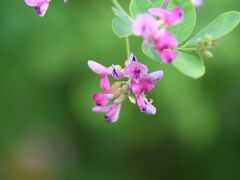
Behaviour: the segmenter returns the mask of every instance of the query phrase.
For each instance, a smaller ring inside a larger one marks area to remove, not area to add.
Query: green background
[[[78,179],[91,180],[154,179],[213,180],[240,179],[240,78],[239,27],[230,34],[221,40],[221,45],[213,50],[214,58],[205,60],[207,71],[205,76],[198,80],[193,80],[181,74],[171,66],[164,66],[147,58],[141,51],[141,38],[131,37],[131,49],[141,62],[149,66],[151,72],[162,68],[165,72],[165,77],[149,95],[153,99],[158,111],[157,116],[148,116],[140,112],[139,108],[128,102],[124,102],[121,112],[119,121],[113,125],[105,124],[103,114],[90,112],[93,106],[92,95],[100,91],[99,82],[99,77],[91,72],[87,66],[87,59],[95,60],[107,66],[113,64],[123,64],[126,59],[125,41],[114,35],[111,29],[111,20],[113,16],[111,9],[112,4],[110,0],[69,0],[69,4],[65,4],[60,0],[52,0],[50,7],[45,17],[41,18],[36,15],[33,8],[27,7],[22,0],[16,1],[2,0],[0,8],[0,43],[0,84],[0,179],[7,180],[73,180]],[[205,0],[203,6],[197,10],[198,14],[196,32],[221,13],[228,11],[240,9],[239,0],[220,1],[216,0]],[[127,10],[128,0],[119,1]]]

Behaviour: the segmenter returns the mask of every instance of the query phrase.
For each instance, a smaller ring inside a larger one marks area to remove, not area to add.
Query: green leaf
[[[112,9],[114,13],[116,16],[112,21],[112,27],[113,31],[117,36],[121,38],[123,37],[127,37],[131,35],[132,34],[131,23],[132,25],[132,20],[130,16],[122,9],[113,7]]]
[[[194,29],[196,21],[196,14],[195,9],[191,1],[189,0],[172,0],[169,5],[168,8],[170,10],[176,7],[180,6],[183,8],[184,14],[184,20],[181,24],[174,26],[169,29],[169,31],[173,33],[177,39],[179,43],[179,44],[185,41],[192,33]]]
[[[146,56],[147,56],[151,59],[159,62],[162,62],[160,55],[160,53],[154,49],[153,44],[154,43],[150,43],[149,46],[150,47],[146,47],[143,42],[142,44],[142,50]]]
[[[199,38],[204,38],[206,33],[210,34],[212,36],[213,40],[216,40],[224,36],[229,33],[235,28],[237,27],[240,22],[240,12],[234,11],[230,11],[232,12],[229,12],[222,14],[219,16],[204,28],[196,35],[190,40],[186,43],[186,46],[191,46],[196,45],[198,37]]]
[[[199,54],[194,51],[178,51],[179,54],[178,55],[177,59],[175,59],[172,63],[173,66],[181,72],[186,75],[192,78],[197,79],[201,77],[205,74],[205,66],[202,58]]]
[[[130,7],[130,13],[133,18],[136,18],[137,14],[143,13],[147,13],[149,8],[156,7],[160,7],[163,1],[164,0],[131,0]]]

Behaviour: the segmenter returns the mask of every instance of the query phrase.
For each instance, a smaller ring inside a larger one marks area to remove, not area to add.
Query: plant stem
[[[113,4],[120,10],[124,12],[126,12],[124,10],[118,1],[119,0],[112,0]]]
[[[131,52],[130,48],[130,44],[129,39],[128,37],[125,38],[126,42],[126,48],[127,54],[127,58],[129,58]]]
[[[163,9],[167,9],[168,6],[170,2],[170,0],[164,0],[162,7]]]

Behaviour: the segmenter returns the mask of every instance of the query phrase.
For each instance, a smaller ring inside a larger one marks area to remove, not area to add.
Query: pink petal
[[[111,91],[110,82],[108,78],[108,76],[103,76],[100,81],[100,85],[103,90],[107,93],[110,93]]]
[[[177,40],[173,34],[169,32],[165,29],[162,33],[160,37],[157,39],[155,39],[154,44],[155,49],[159,50],[160,51],[164,49],[175,48],[178,46],[178,42]]]
[[[110,107],[111,106],[97,106],[93,108],[92,111],[95,112],[105,112],[109,111]]]
[[[144,80],[146,80],[150,82],[155,84],[156,83],[160,81],[163,77],[163,71],[156,71],[154,72],[153,72],[144,77]]]
[[[179,55],[178,54],[176,51],[168,49],[165,49],[161,51],[160,54],[161,57],[164,63],[169,64],[175,59],[177,59],[175,58]]]
[[[158,17],[162,20],[166,22],[167,22],[170,15],[170,12],[165,9],[159,8],[151,8],[147,11],[150,11],[148,12],[154,16]]]
[[[147,74],[148,70],[148,68],[144,65],[136,61],[131,61],[125,68],[123,72],[123,75],[126,77],[130,78],[135,81],[138,82],[143,76]]]
[[[110,123],[114,123],[118,120],[120,111],[121,109],[121,104],[113,104],[107,112],[105,117],[106,121],[106,122]]]
[[[171,14],[168,21],[168,25],[174,25],[178,24],[182,22],[184,18],[183,13],[183,9],[180,7],[176,7],[178,8],[174,8],[171,12]]]
[[[150,103],[146,105],[146,110],[144,112],[147,114],[151,115],[155,115],[157,111],[155,107],[151,104]]]
[[[93,99],[96,103],[96,105],[101,106],[105,105],[109,102],[108,101],[106,94],[102,93],[98,93],[94,95],[93,98]]]
[[[181,7],[176,7],[178,8],[175,8],[171,11],[166,10],[161,8],[151,8],[149,9],[149,13],[160,18],[162,20],[169,26],[175,25],[180,23],[182,22],[184,17],[183,15],[183,11]]]
[[[120,80],[124,78],[124,76],[119,67],[115,65],[112,65],[113,70],[112,71],[112,75],[116,80]]]
[[[94,61],[89,60],[88,63],[89,68],[95,73],[99,75],[104,76],[111,75],[112,73],[112,71],[106,67]]]
[[[26,5],[33,7],[38,5],[39,1],[40,0],[26,0],[24,1]]]
[[[136,94],[146,93],[152,90],[154,87],[155,86],[154,83],[152,83],[146,80],[143,79],[138,82],[132,81],[131,84],[131,88],[133,93]]]
[[[143,36],[145,40],[143,40],[147,43],[150,38],[158,31],[158,23],[155,18],[148,14],[142,14],[138,15],[134,22],[133,21],[132,28],[133,34],[137,36]]]
[[[137,98],[137,103],[141,111],[147,114],[151,115],[155,115],[156,113],[156,108],[150,103],[149,102],[147,98],[143,95],[138,95]]]
[[[42,17],[45,15],[47,10],[49,6],[49,2],[48,1],[44,1],[46,2],[39,3],[36,7],[37,14]]]

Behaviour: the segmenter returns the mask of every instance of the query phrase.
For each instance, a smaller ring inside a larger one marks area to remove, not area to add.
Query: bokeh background
[[[126,60],[126,56],[124,40],[117,38],[111,30],[111,20],[113,16],[110,0],[69,0],[69,4],[63,4],[61,0],[53,0],[45,17],[41,18],[36,15],[33,8],[27,7],[22,0],[15,1],[1,0],[0,13],[0,50],[1,54],[0,67],[0,180],[73,180],[77,179],[90,180],[154,179],[203,180],[240,179],[240,56],[240,31],[239,27],[230,34],[221,40],[221,45],[213,50],[214,58],[205,60],[207,71],[206,75],[199,80],[193,80],[181,74],[171,66],[162,66],[143,55],[140,48],[141,38],[131,38],[131,48],[140,60],[149,66],[150,71],[165,69],[165,77],[150,94],[158,111],[157,116],[148,116],[140,112],[138,108],[129,102],[124,102],[119,122],[113,125],[105,124],[102,114],[92,113],[91,109],[94,105],[91,98],[94,93],[100,91],[99,84],[99,77],[92,73],[86,66],[87,60],[92,59],[106,65],[121,64]],[[197,10],[198,15],[196,32],[221,13],[233,10],[240,10],[240,0],[221,1],[217,0],[205,0],[203,6]],[[120,0],[121,4],[126,8],[130,0]]]

